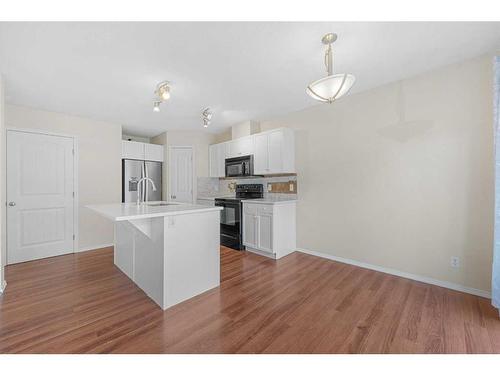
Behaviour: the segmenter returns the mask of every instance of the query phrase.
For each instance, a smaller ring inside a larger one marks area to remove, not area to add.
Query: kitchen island
[[[167,308],[220,285],[220,207],[214,207],[186,204],[159,202],[148,202],[140,205],[133,203],[122,203],[91,205],[86,207],[114,222],[115,230],[114,264],[122,271],[152,299],[163,309]]]

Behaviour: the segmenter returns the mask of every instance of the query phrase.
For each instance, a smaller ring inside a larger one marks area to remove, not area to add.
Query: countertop
[[[252,203],[265,204],[278,205],[296,203],[298,199],[294,198],[275,198],[269,197],[271,198],[253,199],[242,200],[243,203]]]
[[[197,199],[202,200],[212,200],[212,201],[218,198],[235,198],[235,197],[234,193],[233,195],[228,195],[210,196],[198,196]]]
[[[207,206],[181,203],[171,203],[163,206],[143,204],[139,205],[135,203],[113,203],[107,204],[87,205],[86,207],[113,221],[122,221],[149,218],[204,212],[222,210],[222,207]],[[162,203],[168,203],[166,202],[148,202],[149,204]]]

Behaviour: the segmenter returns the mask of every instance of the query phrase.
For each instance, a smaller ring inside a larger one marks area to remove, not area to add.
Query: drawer
[[[261,204],[248,203],[244,203],[244,205],[243,212],[247,214],[254,215],[262,215],[260,214],[272,215],[273,213],[273,205]]]
[[[257,215],[258,213],[258,205],[254,204],[250,204],[244,203],[243,206],[243,212],[246,214],[253,215]]]
[[[261,214],[273,214],[273,205],[269,205],[265,204],[266,205],[258,205],[258,213]]]

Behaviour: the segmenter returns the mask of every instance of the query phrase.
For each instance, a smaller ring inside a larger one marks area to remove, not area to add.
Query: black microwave
[[[253,164],[253,155],[249,155],[245,156],[225,159],[225,177],[238,177],[253,176],[254,169]]]

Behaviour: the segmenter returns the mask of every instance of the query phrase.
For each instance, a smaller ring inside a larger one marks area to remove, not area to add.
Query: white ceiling
[[[201,110],[209,105],[215,112],[209,131],[220,131],[235,123],[249,119],[260,120],[318,104],[304,93],[307,84],[324,76],[322,36],[329,31],[339,33],[339,40],[334,44],[335,72],[350,72],[358,79],[351,94],[414,75],[441,66],[500,49],[500,23],[367,23],[363,22],[293,23],[264,22],[254,23],[188,23],[184,22],[144,23],[0,23],[0,71],[5,77],[7,102],[123,124],[126,132],[136,135],[151,136],[170,129],[202,129]],[[164,80],[172,81],[172,97],[157,114],[152,111],[153,92],[157,83]]]

